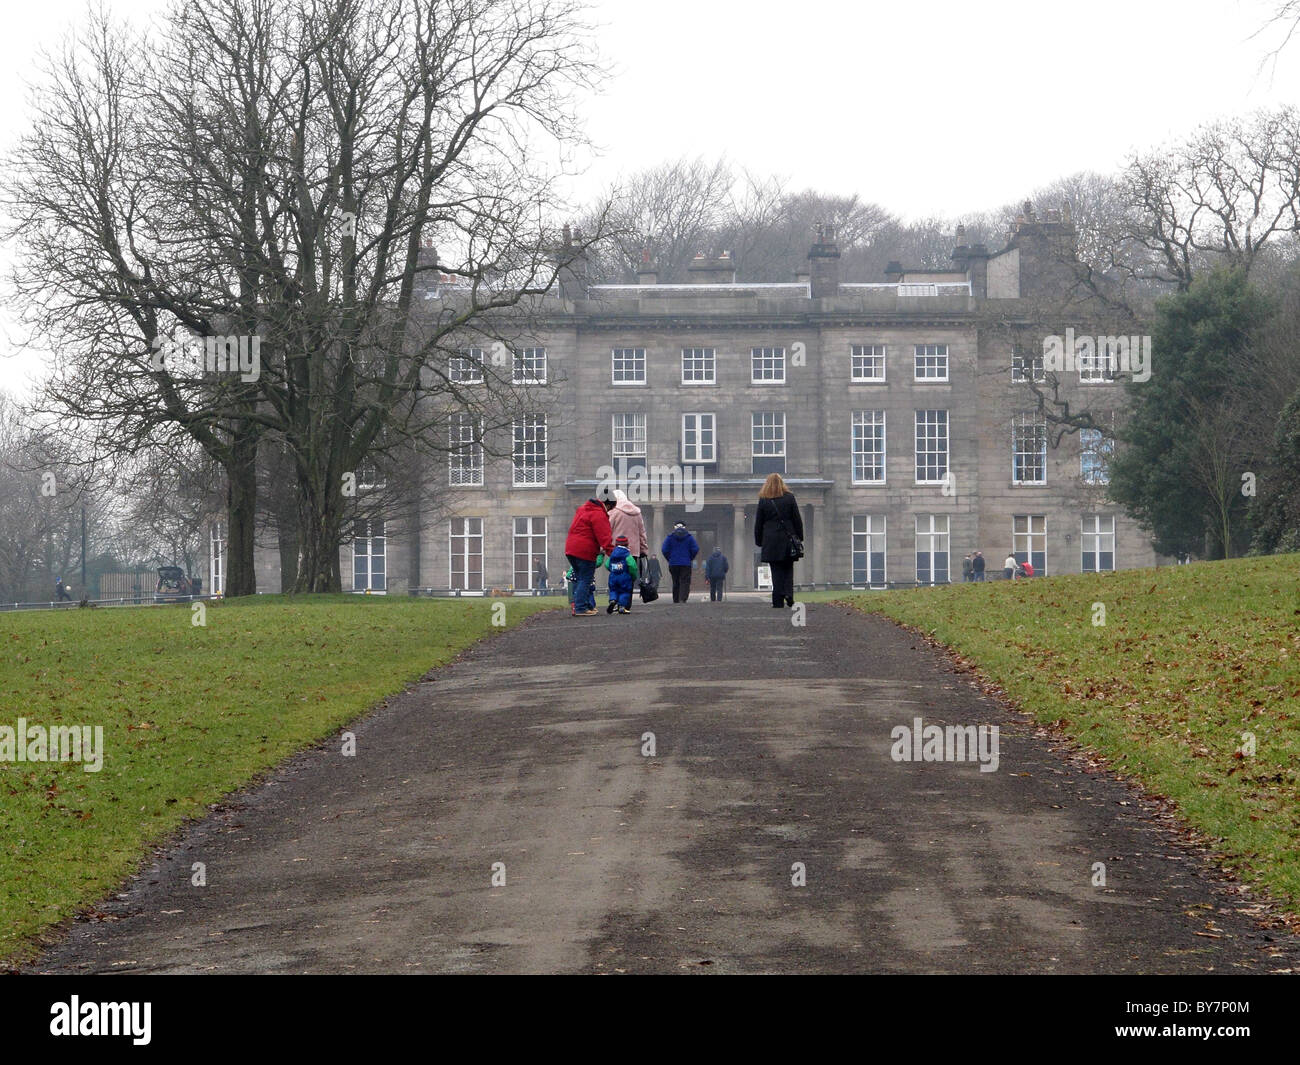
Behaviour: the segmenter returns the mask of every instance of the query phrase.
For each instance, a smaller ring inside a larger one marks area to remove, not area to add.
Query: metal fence
[[[133,596],[85,601],[87,606],[102,607],[161,606],[201,601],[210,601],[222,597],[207,594],[179,596],[158,596],[151,591],[138,597]],[[82,607],[82,601],[75,601],[24,602],[0,601],[0,612],[9,612],[31,610],[59,610],[76,609]]]

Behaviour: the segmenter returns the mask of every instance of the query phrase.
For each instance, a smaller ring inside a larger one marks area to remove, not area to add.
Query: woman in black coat
[[[755,521],[755,544],[761,548],[760,561],[770,565],[772,576],[772,607],[794,606],[793,560],[790,556],[792,536],[802,541],[804,537],[803,525],[795,497],[787,488],[782,477],[777,472],[768,475],[760,492]]]

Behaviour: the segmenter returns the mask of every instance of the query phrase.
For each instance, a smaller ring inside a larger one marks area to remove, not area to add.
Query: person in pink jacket
[[[640,508],[631,502],[622,490],[614,490],[615,505],[608,513],[612,534],[616,541],[619,536],[626,536],[629,553],[640,559],[646,559],[649,554],[649,543],[645,524]]]

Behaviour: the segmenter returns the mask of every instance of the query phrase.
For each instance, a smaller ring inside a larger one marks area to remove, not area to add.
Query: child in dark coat
[[[633,591],[638,574],[637,560],[628,550],[628,537],[620,536],[616,539],[614,551],[606,558],[599,560],[609,571],[608,587],[609,599],[607,613],[613,613],[616,608],[621,615],[630,612]]]

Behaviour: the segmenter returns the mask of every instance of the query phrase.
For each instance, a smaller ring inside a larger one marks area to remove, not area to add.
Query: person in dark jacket
[[[536,560],[535,565],[537,588],[543,591],[547,590],[548,571],[543,558],[539,555]]]
[[[650,555],[648,560],[647,573],[647,578],[650,584],[657,589],[662,577],[662,568],[657,556]]]
[[[972,557],[972,579],[977,582],[982,582],[985,578],[985,570],[986,562],[981,552],[977,550]]]
[[[780,474],[770,473],[760,491],[755,520],[755,544],[761,548],[760,561],[769,565],[772,573],[772,607],[794,606],[793,573],[794,561],[791,557],[792,537],[802,541],[804,537],[804,528],[795,496],[787,488]]]
[[[709,583],[710,591],[710,601],[722,602],[725,578],[729,568],[728,560],[719,548],[715,548],[706,561],[704,567],[704,574]]]
[[[614,504],[612,495],[603,502],[593,498],[586,501],[576,511],[566,539],[565,553],[575,575],[574,605],[571,612],[575,616],[596,615],[594,576],[597,556],[613,552],[613,538],[607,514]]]
[[[673,603],[685,603],[690,595],[692,563],[699,552],[699,546],[695,538],[686,528],[684,524],[679,522],[665,539],[661,547],[661,552],[667,561],[673,584]]]

